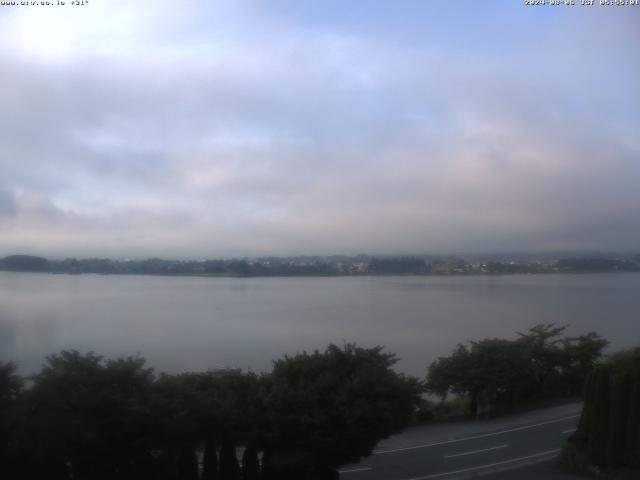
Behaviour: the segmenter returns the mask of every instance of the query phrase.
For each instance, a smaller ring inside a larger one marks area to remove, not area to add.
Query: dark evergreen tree
[[[226,433],[223,437],[220,453],[220,463],[219,480],[240,480],[241,476],[239,463],[237,457],[236,450],[236,446],[230,433]]]
[[[16,462],[18,445],[15,444],[15,438],[20,427],[17,423],[23,384],[22,378],[15,373],[17,367],[12,362],[6,363],[0,362],[0,462],[6,475],[14,468],[18,471],[22,466]]]
[[[626,465],[636,468],[640,468],[640,375],[636,375],[632,381],[629,405],[628,425],[624,460]]]
[[[261,464],[261,480],[277,480],[277,469],[274,464],[272,451],[268,448],[263,451],[263,454]]]
[[[193,449],[183,445],[179,455],[178,462],[179,476],[180,480],[199,480],[198,462],[197,457]]]
[[[600,366],[590,375],[586,386],[584,407],[576,433],[569,440],[580,455],[586,454],[589,462],[603,468],[640,468],[640,462],[640,378],[640,347],[614,356],[608,363]]]
[[[258,480],[260,477],[260,469],[257,450],[253,444],[247,445],[243,454],[242,465],[242,476],[243,480]]]
[[[168,449],[164,449],[161,453],[158,460],[158,476],[160,480],[181,480],[179,476],[178,458],[175,452]]]
[[[608,438],[609,407],[610,397],[611,374],[609,366],[604,366],[596,370],[593,385],[594,390],[593,397],[593,410],[598,413],[591,416],[591,421],[588,433],[588,445],[590,458],[598,465],[604,465],[606,462],[606,446]]]
[[[207,435],[204,447],[203,460],[202,480],[218,480],[218,461],[215,442],[212,435]]]
[[[153,380],[152,371],[144,366],[144,359],[133,357],[106,361],[93,353],[83,354],[73,351],[64,351],[59,354],[48,357],[47,362],[39,374],[35,376],[33,385],[24,399],[25,417],[24,431],[29,443],[27,449],[34,462],[68,465],[76,480],[98,480],[130,476],[134,470],[148,459],[150,448],[149,430],[150,420],[147,409],[148,398]]]
[[[624,464],[625,446],[627,435],[627,431],[629,416],[629,405],[631,390],[631,380],[628,373],[614,373],[611,381],[610,402],[608,425],[609,430],[607,443],[606,460],[607,465],[614,467],[618,467]]]
[[[575,441],[585,445],[589,435],[589,429],[593,421],[592,417],[596,412],[593,411],[594,407],[594,396],[595,388],[594,384],[595,378],[595,374],[593,373],[587,377],[585,384],[583,396],[584,402],[579,422],[576,431],[572,437]]]

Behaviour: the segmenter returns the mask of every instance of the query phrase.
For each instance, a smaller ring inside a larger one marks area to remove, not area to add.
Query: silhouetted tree
[[[193,449],[183,445],[178,458],[178,462],[179,476],[180,480],[199,480],[198,461],[196,455]]]
[[[236,453],[236,447],[231,434],[226,433],[223,437],[220,453],[220,474],[219,476],[220,480],[240,480],[240,468]]]
[[[471,361],[469,349],[465,345],[459,344],[449,357],[440,357],[431,363],[428,369],[428,380],[427,387],[430,393],[440,396],[443,402],[450,393],[468,393],[468,388],[466,382],[468,371],[471,365]]]
[[[243,480],[258,480],[260,477],[260,469],[257,450],[255,446],[251,444],[247,445],[243,454],[242,467],[242,476]]]
[[[529,372],[526,355],[514,342],[500,339],[486,339],[478,342],[471,342],[470,349],[463,345],[458,346],[451,357],[444,357],[433,362],[429,368],[428,380],[428,388],[433,392],[444,397],[449,391],[456,394],[468,395],[470,399],[470,414],[475,416],[489,405],[504,403],[511,405],[519,398],[519,394],[529,376]]]
[[[199,477],[196,450],[204,445],[202,480],[240,480],[241,474],[235,444],[244,445],[243,472],[245,480],[268,478],[306,480],[337,478],[336,468],[369,453],[378,440],[406,426],[418,402],[421,387],[417,380],[397,374],[391,368],[396,360],[393,354],[382,353],[382,348],[364,349],[349,344],[341,348],[331,345],[324,353],[302,354],[277,361],[272,374],[263,376],[231,370],[156,376],[141,357],[106,359],[91,352],[63,351],[48,358],[29,389],[24,390],[12,364],[0,364],[0,457],[3,474],[9,478],[60,480],[195,480]],[[258,460],[258,450],[264,451],[262,469]],[[221,444],[219,460],[216,454],[216,443]]]
[[[184,475],[191,476],[191,471],[189,466],[191,459],[191,452],[205,440],[203,414],[205,399],[196,386],[198,378],[196,374],[169,375],[164,373],[159,376],[152,389],[150,412],[155,421],[153,427],[153,447],[161,453],[160,457],[159,466],[163,478],[181,480]]]
[[[596,368],[590,375],[586,385],[585,398],[582,415],[576,432],[569,440],[579,452],[586,453],[590,463],[607,468],[640,468],[640,347],[613,356],[609,362]]]
[[[22,462],[17,458],[19,454],[19,447],[15,442],[15,437],[18,429],[20,428],[18,416],[19,412],[19,400],[22,393],[23,385],[23,379],[16,374],[16,367],[14,363],[10,362],[6,363],[0,362],[0,464],[5,475],[12,476],[16,476],[23,467]]]
[[[408,423],[419,400],[421,387],[417,380],[399,375],[391,369],[397,357],[382,352],[382,347],[367,349],[348,344],[341,348],[331,344],[324,352],[303,353],[276,361],[271,375],[264,379],[266,386],[266,407],[271,417],[271,426],[266,444],[266,452],[263,461],[266,477],[276,473],[279,478],[313,478],[320,475],[324,478],[332,477],[337,467],[368,455],[379,440],[401,429]]]
[[[597,364],[602,355],[602,352],[609,342],[594,332],[589,332],[588,334],[576,337],[568,337],[562,340],[562,353],[563,357],[561,370],[562,374],[561,382],[567,394],[571,395],[582,391],[587,377]]]
[[[202,480],[218,480],[218,461],[215,443],[212,435],[208,434],[204,445],[203,460]]]
[[[31,454],[37,464],[67,464],[76,480],[91,480],[124,478],[148,463],[150,418],[147,411],[148,397],[153,379],[153,371],[144,366],[144,359],[132,357],[106,361],[92,353],[83,355],[75,351],[64,351],[59,354],[50,356],[39,374],[35,376],[33,386],[25,399],[28,415],[27,428]]]
[[[427,386],[429,391],[444,398],[450,393],[469,396],[470,402],[469,413],[474,416],[497,409],[509,409],[525,401],[579,394],[586,379],[608,342],[593,332],[576,338],[560,337],[567,327],[558,327],[553,324],[543,324],[532,327],[527,333],[520,333],[516,340],[488,339],[470,342],[469,346],[459,344],[450,356],[439,358],[428,367]]]

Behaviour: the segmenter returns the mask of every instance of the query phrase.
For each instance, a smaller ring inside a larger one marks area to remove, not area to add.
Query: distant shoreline
[[[487,260],[468,261],[462,258],[450,257],[402,256],[391,257],[347,256],[321,257],[272,257],[252,260],[244,259],[212,260],[167,260],[156,258],[141,260],[114,260],[101,258],[53,260],[29,255],[13,255],[0,259],[0,271],[79,275],[86,274],[119,275],[183,276],[217,278],[319,277],[348,277],[413,276],[436,277],[494,276],[520,274],[582,274],[640,272],[640,255],[620,258],[589,257],[583,258],[562,258],[554,260],[507,260],[503,261]]]
[[[528,273],[497,273],[445,274],[371,274],[367,273],[350,275],[344,274],[328,274],[324,275],[316,274],[297,274],[249,275],[227,274],[209,274],[183,273],[179,274],[157,273],[92,273],[88,272],[84,273],[52,272],[26,271],[4,270],[0,269],[0,273],[45,274],[55,276],[95,276],[114,277],[118,276],[137,277],[183,278],[238,279],[297,278],[305,279],[318,278],[336,279],[341,278],[400,278],[404,277],[421,278],[493,278],[519,276],[551,276],[584,275],[629,274],[640,273],[640,271],[572,271]]]

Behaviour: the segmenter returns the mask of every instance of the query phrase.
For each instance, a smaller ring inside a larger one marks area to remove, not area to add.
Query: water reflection
[[[46,355],[67,347],[111,355],[140,353],[161,370],[175,371],[236,366],[260,371],[269,369],[272,359],[304,349],[322,348],[329,342],[355,341],[366,346],[381,344],[402,357],[398,369],[422,377],[426,364],[437,356],[447,354],[456,343],[490,336],[508,336],[542,321],[570,324],[569,335],[595,330],[611,340],[614,347],[630,346],[640,338],[635,316],[640,309],[640,274],[550,275],[487,277],[364,277],[333,278],[216,278],[24,274],[1,272],[0,277],[0,359],[17,359],[23,372],[36,371]]]

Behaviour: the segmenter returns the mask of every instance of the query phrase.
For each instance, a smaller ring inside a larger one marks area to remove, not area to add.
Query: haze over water
[[[571,325],[567,334],[576,335],[595,330],[612,342],[611,350],[626,347],[638,342],[638,313],[640,309],[640,274],[532,275],[448,277],[221,278],[28,274],[0,272],[0,361],[15,360],[23,373],[36,372],[47,355],[63,349],[93,350],[107,356],[142,354],[154,368],[172,372],[227,367],[251,368],[255,371],[269,370],[272,361],[287,353],[324,347],[330,342],[355,342],[363,346],[383,345],[401,357],[397,370],[423,377],[428,363],[440,355],[448,354],[457,343],[493,336],[510,337],[538,323],[549,322]]]

